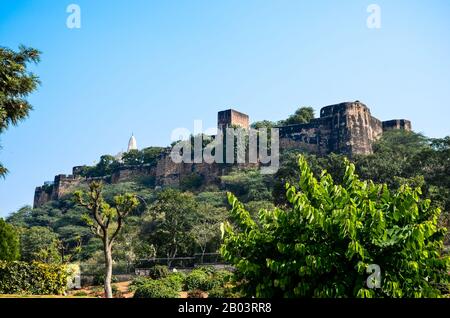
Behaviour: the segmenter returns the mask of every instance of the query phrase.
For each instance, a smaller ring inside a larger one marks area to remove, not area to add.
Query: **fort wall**
[[[373,143],[381,137],[383,132],[396,129],[411,130],[411,122],[404,119],[382,121],[372,116],[368,107],[359,101],[355,101],[326,106],[321,109],[319,118],[315,118],[308,123],[279,127],[280,139],[280,150],[295,149],[309,153],[322,154],[339,153],[351,156],[358,154],[369,154],[373,152],[372,147]],[[174,163],[170,156],[171,148],[166,148],[154,165],[128,166],[123,166],[109,176],[98,178],[85,178],[80,176],[83,166],[73,167],[73,175],[56,175],[53,183],[35,188],[34,207],[38,207],[52,200],[56,200],[84,185],[92,181],[97,180],[113,184],[135,180],[141,178],[154,178],[154,184],[161,187],[178,186],[185,177],[195,174],[202,178],[204,184],[211,184],[220,182],[220,176],[228,174],[233,167],[257,167],[258,164],[227,165],[214,163]],[[249,116],[231,109],[218,113],[218,128],[224,128],[232,126],[239,126],[249,129]]]

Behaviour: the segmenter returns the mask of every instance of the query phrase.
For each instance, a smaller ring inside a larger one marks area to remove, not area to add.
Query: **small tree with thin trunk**
[[[75,192],[75,197],[78,204],[86,208],[90,212],[83,216],[85,220],[90,227],[94,234],[101,238],[103,243],[103,249],[105,260],[105,273],[104,286],[106,298],[112,298],[111,277],[112,279],[112,248],[117,237],[123,227],[125,218],[139,205],[139,201],[135,195],[127,193],[123,195],[114,196],[114,206],[112,206],[105,201],[102,194],[103,186],[102,182],[92,182],[89,186],[89,191],[86,193],[82,191]]]

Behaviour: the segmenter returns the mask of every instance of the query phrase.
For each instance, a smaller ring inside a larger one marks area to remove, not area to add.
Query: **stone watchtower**
[[[245,114],[232,109],[228,109],[230,110],[220,111],[218,114],[218,128],[220,129],[224,129],[231,126],[239,126],[245,129],[249,129],[249,116]]]

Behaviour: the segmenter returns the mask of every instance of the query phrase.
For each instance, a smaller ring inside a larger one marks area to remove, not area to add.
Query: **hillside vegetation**
[[[237,170],[221,178],[221,184],[206,187],[195,180],[186,180],[179,189],[154,189],[141,180],[105,186],[104,193],[106,200],[111,200],[115,195],[126,192],[135,193],[146,204],[141,204],[136,212],[130,217],[118,242],[124,248],[117,248],[114,258],[117,262],[133,262],[138,259],[144,259],[154,256],[162,257],[187,256],[203,252],[216,252],[220,244],[219,224],[227,219],[228,204],[226,198],[227,190],[233,193],[242,201],[254,216],[259,210],[286,205],[284,186],[286,182],[295,182],[298,178],[297,158],[299,154],[294,150],[282,154],[280,170],[274,175],[261,175],[257,169]],[[438,139],[430,139],[416,133],[400,131],[393,131],[385,135],[374,147],[375,151],[373,155],[357,156],[351,159],[356,164],[356,173],[363,179],[372,180],[377,183],[385,183],[394,190],[404,184],[421,188],[424,196],[432,200],[433,205],[442,209],[441,224],[448,225],[448,217],[450,209],[450,138]],[[92,263],[98,256],[99,240],[93,237],[82,218],[83,209],[76,205],[71,194],[59,200],[50,202],[39,208],[24,207],[7,218],[7,222],[15,226],[21,234],[22,249],[21,254],[23,260],[52,260],[73,254],[73,259]],[[338,181],[342,177],[345,170],[343,156],[335,154],[324,156],[306,155],[306,159],[317,176],[324,168]],[[167,230],[169,222],[178,218],[183,221],[178,228],[171,232]],[[171,242],[177,233],[182,237],[174,247]],[[30,237],[39,237],[30,244]],[[46,257],[40,256],[44,248]]]

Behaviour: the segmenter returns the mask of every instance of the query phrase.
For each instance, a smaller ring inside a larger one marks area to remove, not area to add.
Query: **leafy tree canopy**
[[[2,219],[0,217],[0,261],[14,261],[19,259],[20,255],[20,247],[19,236],[17,230],[11,225],[7,223]]]
[[[38,63],[40,58],[40,52],[36,49],[20,46],[17,52],[4,47],[0,47],[0,133],[3,133],[10,125],[16,125],[22,120],[26,118],[32,108],[31,104],[25,98],[36,89],[39,83],[38,77],[27,70],[27,65],[31,62]],[[4,176],[7,172],[7,169],[0,165],[0,176]]]
[[[259,225],[252,219],[249,213],[233,194],[229,194],[229,200],[232,205],[233,225],[226,223],[223,229],[224,241],[221,250],[223,257],[237,268],[237,277],[244,296],[269,297],[439,297],[448,285],[448,271],[450,267],[450,258],[442,255],[445,230],[437,225],[440,209],[432,207],[430,200],[420,199],[421,189],[413,189],[406,185],[395,191],[389,190],[387,186],[369,181],[360,181],[355,173],[355,166],[347,162],[341,185],[335,183],[330,174],[323,172],[319,179],[315,178],[304,157],[299,157],[300,181],[295,185],[286,184],[289,207],[285,209],[261,210],[259,214]],[[381,268],[380,288],[369,288],[367,271],[373,263]]]
[[[299,107],[293,115],[289,116],[286,120],[279,121],[279,125],[289,125],[302,124],[309,123],[313,118],[314,120],[314,109],[311,107]]]
[[[46,263],[57,263],[61,261],[58,249],[59,242],[58,235],[46,227],[35,226],[29,229],[25,229],[21,235],[21,250],[22,260],[28,262],[36,261]]]

